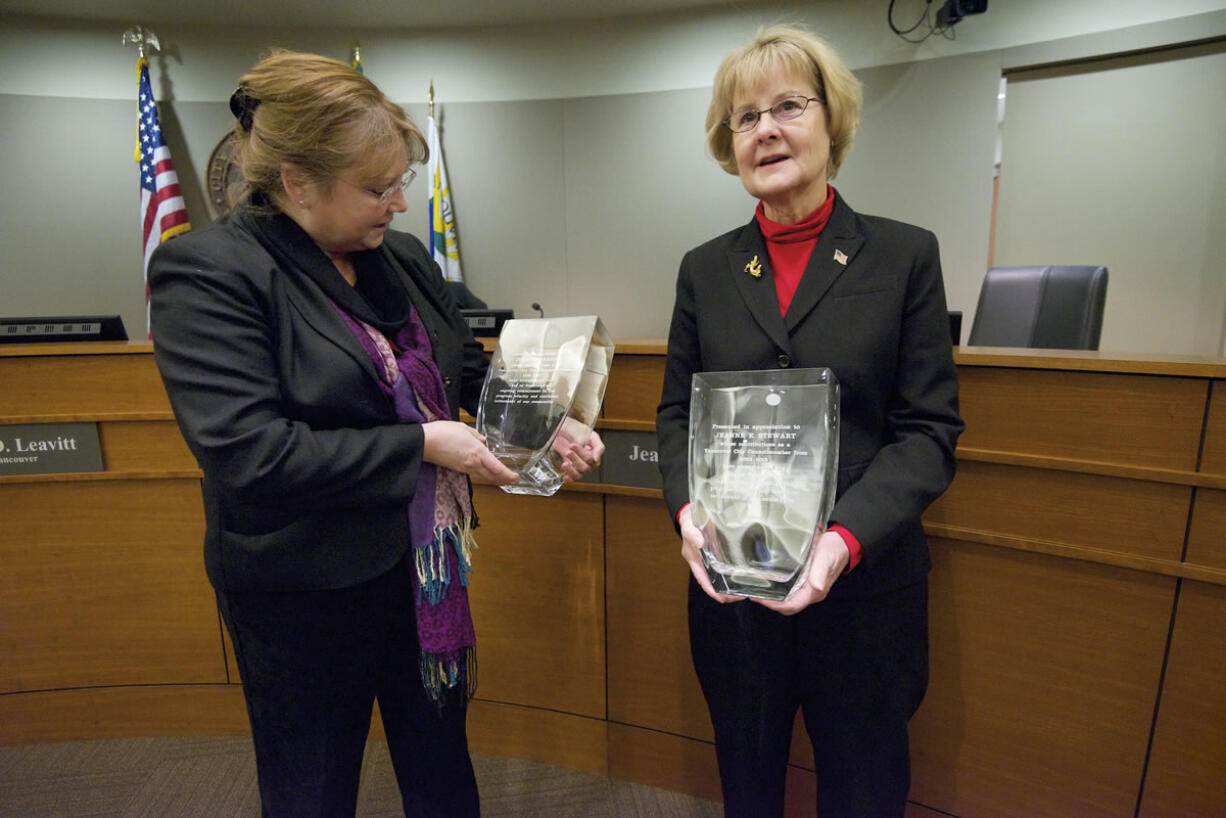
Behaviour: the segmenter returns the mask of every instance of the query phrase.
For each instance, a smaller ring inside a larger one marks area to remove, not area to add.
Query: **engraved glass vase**
[[[560,432],[583,444],[591,434],[600,411],[615,347],[598,316],[511,319],[503,325],[484,383],[477,416],[476,430],[486,437],[486,445],[498,460],[520,476],[519,482],[501,488],[508,493],[548,496],[556,492],[563,482],[560,458],[553,446]]]
[[[724,593],[775,600],[784,599],[805,577],[812,542],[825,530],[835,497],[838,459],[839,387],[833,372],[826,368],[697,373],[693,374],[689,434],[689,479],[692,521],[705,534],[701,556],[715,590]]]

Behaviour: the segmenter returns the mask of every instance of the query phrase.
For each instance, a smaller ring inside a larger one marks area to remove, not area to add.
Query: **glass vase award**
[[[825,529],[835,498],[838,459],[839,387],[833,372],[826,368],[694,373],[692,380],[689,435],[689,483],[693,524],[705,534],[701,555],[714,588],[718,592],[780,601],[805,579],[812,542]]]
[[[552,447],[560,432],[581,444],[586,442],[597,420],[615,348],[599,317],[593,316],[507,320],[503,326],[485,380],[479,404],[476,427],[495,457],[520,476],[519,482],[501,488],[508,493],[549,496],[562,485],[561,460]]]

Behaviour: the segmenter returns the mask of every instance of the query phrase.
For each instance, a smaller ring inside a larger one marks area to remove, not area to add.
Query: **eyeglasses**
[[[402,178],[384,190],[380,191],[372,190],[368,191],[376,196],[380,205],[386,205],[389,200],[395,195],[397,191],[404,191],[412,183],[416,176],[416,171],[410,168]]]
[[[384,206],[390,201],[397,191],[404,191],[413,181],[417,175],[415,170],[410,168],[401,179],[395,182],[386,189],[380,190],[357,185],[344,179],[340,180],[353,187],[362,189],[376,198],[380,206]]]
[[[749,109],[734,112],[722,123],[734,133],[744,133],[754,130],[760,121],[763,114],[769,112],[776,121],[788,121],[796,119],[804,113],[810,102],[821,102],[821,97],[813,97],[807,98],[799,95],[786,97],[768,108],[759,110]]]

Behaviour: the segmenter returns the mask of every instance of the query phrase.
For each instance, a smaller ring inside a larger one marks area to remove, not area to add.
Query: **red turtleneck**
[[[765,216],[763,203],[759,202],[754,216],[766,240],[768,254],[770,258],[781,315],[785,315],[798,286],[814,247],[830,218],[835,200],[833,188],[827,185],[827,197],[819,207],[803,220],[794,224],[782,224],[772,221]]]

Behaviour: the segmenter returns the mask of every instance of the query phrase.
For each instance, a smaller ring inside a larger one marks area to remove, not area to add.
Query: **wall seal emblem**
[[[232,133],[227,133],[212,151],[208,163],[207,178],[208,198],[216,216],[221,216],[228,212],[247,194],[248,185],[242,177],[241,171],[233,158],[234,142]]]

